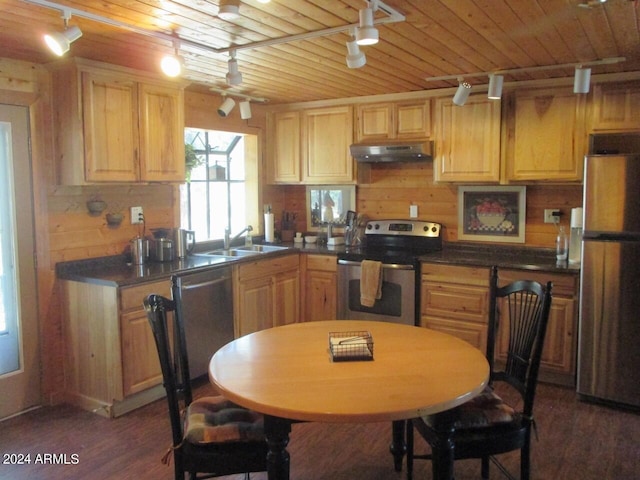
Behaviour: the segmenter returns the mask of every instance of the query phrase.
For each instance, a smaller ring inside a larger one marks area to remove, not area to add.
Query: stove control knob
[[[371,224],[367,224],[366,228],[368,229],[366,230],[371,230],[373,227]]]
[[[380,229],[380,224],[375,224],[375,229],[378,230]]]
[[[431,228],[432,232],[436,233],[438,230],[439,229],[435,226],[434,226]]]

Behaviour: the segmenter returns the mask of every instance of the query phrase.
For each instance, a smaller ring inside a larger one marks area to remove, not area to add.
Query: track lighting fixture
[[[226,97],[226,98],[223,96],[224,99],[222,103],[218,108],[217,112],[218,112],[219,116],[224,117],[222,118],[227,117],[234,107],[235,105],[235,101],[231,98]]]
[[[356,33],[357,43],[360,45],[372,45],[377,43],[379,39],[379,34],[377,29],[373,25],[373,21],[375,5],[375,1],[369,3],[368,7],[359,10],[359,26]]]
[[[459,80],[459,85],[457,90],[453,98],[453,102],[455,105],[462,106],[464,105],[470,94],[472,86],[468,83],[463,81],[464,80]]]
[[[574,76],[574,85],[573,89],[574,93],[588,93],[590,88],[590,84],[591,68],[584,68],[580,65],[576,66]]]
[[[348,52],[346,58],[346,62],[348,67],[353,69],[363,67],[366,63],[366,57],[364,53],[360,49],[358,44],[356,40],[352,37],[350,41],[346,42]]]
[[[494,74],[490,74],[489,76],[488,99],[500,99],[501,97],[504,79],[504,75]]]
[[[161,61],[161,68],[164,74],[170,77],[175,77],[179,76],[182,72],[184,68],[184,62],[183,58],[179,54],[179,43],[177,40],[173,42],[175,54],[169,55],[165,55]]]
[[[240,0],[222,0],[219,6],[218,17],[224,20],[232,20],[239,17]]]
[[[218,54],[231,53],[232,51],[254,49],[329,36],[350,31],[355,33],[357,45],[370,45],[378,42],[378,31],[373,25],[378,24],[388,24],[406,21],[406,17],[399,11],[388,5],[382,0],[365,0],[367,7],[359,10],[359,22],[341,25],[269,39],[250,42],[239,45],[231,45],[218,47],[185,38],[179,38],[174,34],[170,35],[160,31],[142,28],[132,23],[122,21],[64,5],[51,0],[22,0],[24,2],[59,11],[65,19],[65,27],[71,15],[165,41],[172,42],[178,38],[182,47]],[[67,29],[66,33],[50,35],[52,46],[59,56],[69,49],[70,43],[79,38],[82,34],[79,28],[74,26]],[[219,0],[218,16],[226,21],[240,16],[240,0]],[[242,82],[234,79],[242,76],[237,70],[237,62],[232,62],[229,67],[229,85],[236,85]],[[56,38],[62,35],[66,37],[59,40],[61,46],[54,46]],[[374,12],[380,12],[380,18],[374,20]],[[266,3],[270,0],[256,0],[262,3]],[[185,67],[183,62],[180,67]]]
[[[588,93],[591,72],[591,68],[584,68],[587,67],[605,65],[610,65],[626,61],[626,57],[611,57],[607,58],[583,62],[580,64],[570,63],[550,65],[541,65],[537,66],[508,69],[500,69],[499,76],[529,72],[537,72],[553,70],[564,70],[570,68],[575,68],[574,79],[574,93]],[[460,83],[462,74],[450,75],[428,77],[424,79],[427,81],[444,81],[457,79]],[[484,72],[464,73],[464,77],[482,77],[489,76],[491,82],[491,76],[495,73],[490,71]]]
[[[226,75],[226,81],[228,85],[238,85],[242,83],[242,75],[238,69],[238,65],[237,61],[235,57],[235,51],[230,51],[230,58],[228,61],[228,72]]]
[[[65,28],[65,32],[56,32],[44,35],[45,42],[52,52],[57,55],[60,56],[64,55],[70,48],[70,44],[82,36],[82,33],[79,27],[75,26],[68,27],[68,22],[71,18],[71,14],[69,10],[62,10],[62,17],[64,21]]]
[[[249,100],[244,100],[239,103],[239,106],[241,119],[246,120],[251,118],[252,116],[251,108]]]

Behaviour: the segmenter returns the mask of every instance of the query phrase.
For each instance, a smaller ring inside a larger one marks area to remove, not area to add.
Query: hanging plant
[[[198,156],[192,144],[185,144],[185,178],[187,182],[190,182],[192,169],[204,164],[205,160],[203,157]]]

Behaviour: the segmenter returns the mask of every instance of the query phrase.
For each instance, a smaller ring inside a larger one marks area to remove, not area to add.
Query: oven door
[[[416,295],[416,269],[415,265],[399,264],[383,264],[382,275],[382,297],[371,307],[363,306],[360,302],[360,291],[361,263],[357,261],[338,260],[338,292],[337,301],[338,319],[353,319],[383,321],[412,325],[416,325],[417,318]]]

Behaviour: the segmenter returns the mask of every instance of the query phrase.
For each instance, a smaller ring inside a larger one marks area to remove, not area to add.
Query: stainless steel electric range
[[[420,268],[419,257],[427,253],[442,250],[442,227],[439,223],[413,220],[372,220],[366,224],[363,246],[338,255],[338,319],[356,319],[384,321],[414,325],[419,325],[419,283]],[[361,264],[364,259],[382,262],[382,296],[370,307],[362,305],[360,299]]]

